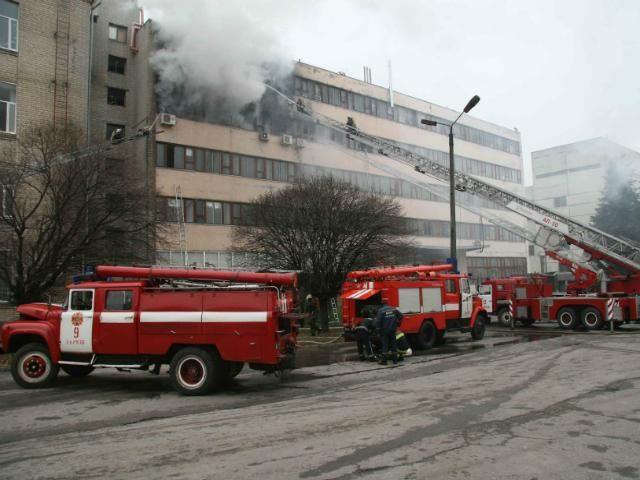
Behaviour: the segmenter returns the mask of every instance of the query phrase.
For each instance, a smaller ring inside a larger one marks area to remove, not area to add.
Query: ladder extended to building
[[[577,221],[506,190],[482,181],[477,178],[459,171],[454,171],[455,189],[481,197],[522,216],[544,227],[543,232],[559,234],[567,244],[576,246],[589,254],[592,260],[602,261],[612,264],[626,272],[635,274],[640,273],[640,248],[627,241]],[[343,123],[311,110],[304,101],[296,101],[286,99],[296,106],[298,112],[309,116],[317,123],[332,130],[345,133],[349,138],[373,149],[379,154],[409,166],[416,171],[448,184],[450,172],[448,167],[420,156],[388,140],[368,134],[358,129],[351,119]]]

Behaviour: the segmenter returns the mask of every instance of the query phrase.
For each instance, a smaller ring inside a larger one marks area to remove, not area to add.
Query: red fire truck
[[[355,327],[367,316],[373,316],[383,301],[396,308],[403,314],[400,330],[405,333],[416,349],[429,349],[435,345],[443,343],[445,332],[450,331],[470,332],[474,340],[482,339],[489,319],[480,299],[472,295],[469,278],[465,275],[450,273],[453,268],[450,264],[440,265],[401,267],[349,272],[347,280],[343,285],[341,297],[343,301],[343,323],[346,339],[353,339]]]
[[[504,326],[508,326],[511,320],[510,318],[509,301],[513,298],[515,286],[526,284],[528,280],[527,277],[520,276],[507,278],[489,279],[483,281],[479,288],[479,296],[483,301],[484,306],[488,313],[497,315],[498,322]]]
[[[96,367],[149,370],[158,374],[161,365],[169,363],[172,382],[177,391],[185,395],[197,395],[207,393],[237,375],[246,362],[254,369],[270,372],[293,367],[297,336],[296,315],[291,313],[297,277],[294,273],[263,273],[174,268],[98,266],[94,279],[87,279],[67,286],[68,295],[64,305],[27,304],[16,307],[21,319],[3,324],[1,339],[6,351],[13,353],[11,372],[15,382],[26,388],[45,387],[53,382],[60,368],[71,376],[86,376]]]
[[[571,272],[562,272],[551,275],[533,274],[526,277],[517,277],[517,282],[510,279],[493,279],[487,282],[492,288],[492,296],[494,300],[500,294],[493,286],[511,283],[511,289],[503,289],[501,299],[502,305],[498,311],[500,322],[504,325],[510,324],[512,313],[515,320],[529,327],[534,321],[557,321],[561,328],[572,329],[581,325],[587,329],[599,329],[610,321],[615,325],[625,322],[636,321],[640,318],[640,277],[631,266],[625,266],[627,273],[621,274],[620,267],[611,262],[607,264],[602,263],[603,270],[598,273],[575,262],[553,251],[547,251],[546,254],[568,268]],[[558,288],[559,283],[558,279],[563,273],[571,276],[562,290]],[[600,257],[606,258],[606,254],[599,252]],[[583,247],[586,251],[594,250],[589,247]]]

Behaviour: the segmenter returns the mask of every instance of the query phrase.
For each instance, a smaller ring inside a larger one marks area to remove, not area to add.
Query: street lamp
[[[455,190],[454,167],[454,142],[453,127],[464,113],[468,113],[480,100],[479,95],[474,95],[469,101],[457,118],[451,124],[422,118],[421,123],[425,125],[434,126],[441,124],[449,127],[449,154],[450,160],[449,168],[450,172],[449,176],[450,184],[450,259],[447,261],[453,263],[457,272],[456,222],[455,213]]]

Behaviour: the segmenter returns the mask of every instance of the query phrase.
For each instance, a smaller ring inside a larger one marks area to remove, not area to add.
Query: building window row
[[[16,134],[16,86],[10,83],[0,82],[0,132],[11,133]]]
[[[478,281],[487,278],[497,278],[521,275],[527,274],[527,260],[523,257],[471,257],[467,256],[467,269]]]
[[[430,130],[447,136],[450,128],[445,125],[427,126],[421,124],[421,119],[425,118],[438,122],[450,123],[445,119],[397,105],[392,108],[389,102],[356,93],[300,77],[294,77],[294,91],[296,95],[324,103],[382,118],[418,128]],[[519,142],[475,128],[457,123],[454,127],[454,135],[460,139],[519,156],[522,148]]]
[[[462,239],[473,240],[478,240],[501,241],[522,243],[524,239],[503,228],[493,225],[464,222],[456,222],[457,237]],[[450,221],[414,219],[407,219],[409,232],[417,236],[432,237],[449,237],[450,233]]]
[[[160,250],[156,252],[156,264],[161,265],[176,265],[209,268],[222,268],[229,269],[257,267],[259,264],[252,255],[244,252],[222,251],[189,251],[167,250]]]
[[[157,197],[157,204],[158,220],[165,222],[178,222],[181,217],[185,223],[191,223],[215,225],[246,225],[250,223],[249,211],[252,205],[248,203],[228,202],[211,200],[168,197]],[[464,222],[457,222],[458,237],[462,239],[477,240],[487,240],[517,242],[524,242],[521,238],[502,228],[492,225],[487,225]],[[448,237],[450,230],[448,221],[418,219],[406,218],[408,232],[413,235],[424,237]]]
[[[455,168],[462,172],[478,176],[497,179],[502,181],[522,184],[522,175],[520,170],[470,158],[456,155],[455,158]],[[400,147],[413,153],[418,156],[448,167],[449,165],[449,153],[423,147],[392,141]],[[356,141],[333,131],[330,134],[333,141],[353,150],[364,151],[371,154],[377,153],[373,148]]]
[[[160,167],[191,170],[227,175],[234,175],[251,178],[264,179],[291,183],[299,176],[309,176],[329,175],[357,186],[363,190],[375,193],[405,198],[446,203],[448,198],[447,188],[435,184],[433,188],[442,190],[441,196],[435,194],[410,182],[395,178],[361,172],[331,168],[251,156],[165,143],[157,143],[157,152],[156,165]],[[459,193],[466,203],[476,207],[502,209],[498,205],[483,198],[465,193]]]
[[[6,0],[0,0],[0,48],[14,51],[18,51],[18,4],[12,1]]]

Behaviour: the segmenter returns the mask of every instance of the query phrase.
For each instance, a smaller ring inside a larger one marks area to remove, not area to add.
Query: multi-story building
[[[337,135],[324,134],[313,127],[293,122],[284,125],[270,119],[257,119],[257,129],[238,128],[177,118],[175,126],[165,124],[157,137],[156,188],[160,216],[173,225],[171,248],[158,251],[158,261],[162,263],[182,263],[181,250],[186,250],[189,264],[229,267],[239,263],[232,252],[231,227],[242,222],[244,206],[261,193],[286,185],[300,175],[331,174],[350,181],[365,189],[397,197],[414,229],[418,249],[414,261],[443,260],[449,256],[449,208],[448,201],[414,185],[409,178],[392,178],[378,162],[394,162]],[[303,98],[314,111],[344,122],[350,115],[362,130],[370,134],[393,140],[434,161],[448,163],[448,128],[420,125],[422,117],[451,123],[459,112],[333,72],[298,62],[295,66],[288,93]],[[455,128],[456,165],[459,169],[511,190],[522,193],[522,164],[519,132],[464,115]],[[527,272],[525,243],[511,233],[488,224],[469,212],[458,209],[458,256],[461,268],[480,276],[520,274]],[[175,222],[183,209],[185,223]],[[514,216],[513,221],[522,225],[522,220]]]
[[[89,53],[86,47],[89,42],[89,2],[84,0],[0,0],[0,150],[5,154],[17,156],[18,152],[17,145],[21,137],[27,134],[30,127],[48,122],[57,125],[75,124],[83,127],[86,122],[88,83]],[[0,215],[10,215],[8,197],[9,185],[0,184]],[[7,298],[6,285],[0,285],[0,301]]]
[[[533,184],[530,188],[529,198],[539,204],[553,209],[582,223],[589,224],[600,201],[609,168],[613,165],[625,176],[637,177],[640,173],[640,153],[627,148],[605,138],[600,137],[532,152]],[[548,272],[557,270],[557,263],[546,258],[540,249],[530,247],[531,265],[534,270]]]

